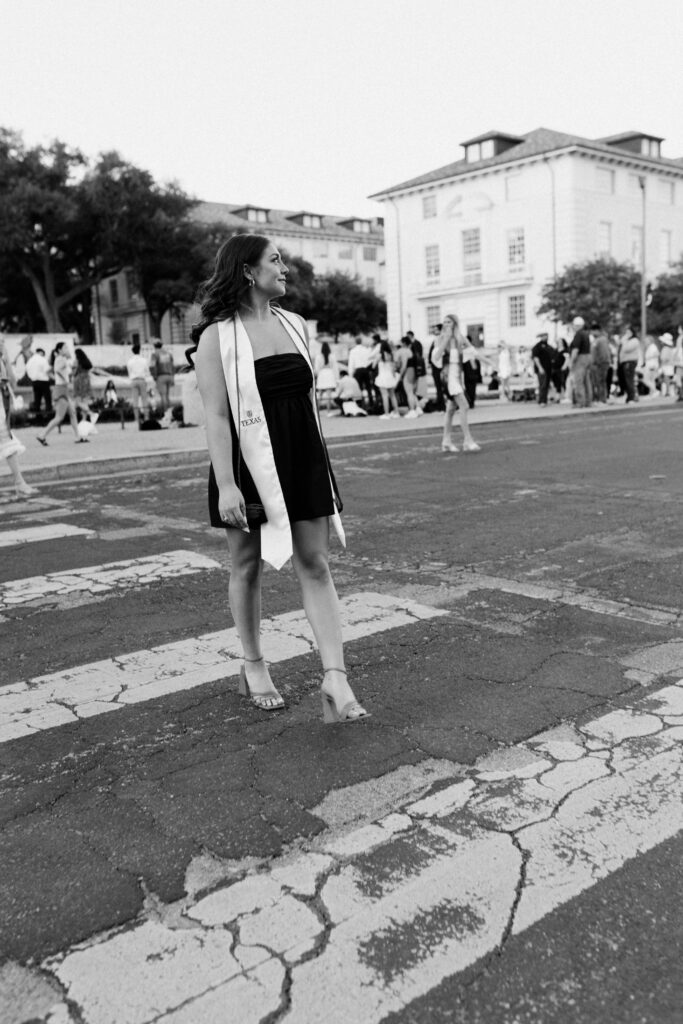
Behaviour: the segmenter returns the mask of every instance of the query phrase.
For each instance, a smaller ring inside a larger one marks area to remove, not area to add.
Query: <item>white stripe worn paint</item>
[[[117,711],[127,706],[237,675],[241,664],[241,648],[236,630],[233,628],[110,658],[5,686],[0,691],[0,743],[103,713]],[[425,606],[411,600],[373,593],[356,593],[340,600],[345,643],[447,614],[444,610]],[[283,614],[263,622],[262,633],[265,656],[274,663],[310,653],[315,647],[310,628],[302,610]]]
[[[28,527],[0,532],[0,547],[7,547],[77,536],[87,537],[96,536],[95,531],[64,523],[55,523],[47,525]]]
[[[34,607],[46,604],[52,604],[78,593],[89,595],[101,595],[115,590],[123,591],[151,584],[168,577],[176,577],[221,568],[220,562],[190,551],[177,550],[165,553],[9,581],[0,584],[0,612],[29,604]]]
[[[520,933],[636,857],[683,830],[683,686],[682,682],[577,728],[558,728],[483,759],[470,777],[343,836],[326,835],[311,844],[311,851],[266,863],[268,867],[194,902],[188,898],[183,912],[195,926],[190,932],[149,920],[130,930],[101,936],[43,963],[63,984],[88,1024],[114,1024],[123,1019],[142,1024],[225,1024],[229,1021],[254,1024],[280,1007],[284,964],[292,968],[288,1008],[281,1018],[294,1024],[346,1024],[350,1019],[375,1024],[499,947],[509,934]],[[221,979],[211,954],[204,963],[196,950],[205,941],[209,951],[228,934],[235,939]],[[307,902],[317,886],[324,914],[314,913]],[[182,993],[169,986],[168,978],[184,978]]]

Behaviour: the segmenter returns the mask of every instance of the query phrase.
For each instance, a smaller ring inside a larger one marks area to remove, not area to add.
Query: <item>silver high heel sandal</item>
[[[338,708],[334,699],[321,687],[321,695],[324,724],[330,724],[337,723],[346,724],[370,717],[370,715],[356,699],[348,701],[342,708]],[[324,677],[331,671],[337,671],[347,676],[346,670],[331,668],[324,670]]]
[[[285,703],[282,697],[274,687],[272,691],[265,693],[255,693],[251,691],[249,685],[246,675],[246,663],[255,663],[263,661],[263,657],[256,659],[245,659],[241,668],[238,686],[238,692],[251,700],[252,704],[261,710],[270,711],[279,710],[285,708]]]

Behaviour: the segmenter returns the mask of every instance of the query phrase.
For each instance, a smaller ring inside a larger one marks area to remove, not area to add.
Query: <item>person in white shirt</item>
[[[131,397],[136,423],[140,427],[140,412],[141,408],[145,419],[149,417],[151,409],[148,392],[148,380],[150,373],[148,363],[141,353],[141,349],[139,343],[134,343],[132,347],[132,354],[127,363],[127,370],[131,383]]]
[[[49,379],[50,373],[49,363],[42,348],[37,348],[35,352],[30,356],[26,364],[25,369],[27,375],[31,381],[34,395],[34,411],[38,414],[44,401],[45,411],[51,417],[53,410],[50,383]]]
[[[366,393],[369,405],[373,404],[373,384],[370,366],[372,354],[370,348],[364,345],[361,336],[356,336],[354,347],[348,352],[348,372],[357,382],[362,392]]]

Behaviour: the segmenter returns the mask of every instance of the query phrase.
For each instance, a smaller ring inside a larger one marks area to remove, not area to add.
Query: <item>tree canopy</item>
[[[678,263],[673,265],[669,271],[659,276],[652,292],[652,301],[648,309],[648,325],[650,330],[657,334],[669,332],[676,336],[678,325],[683,325],[683,258]]]
[[[640,320],[641,301],[640,297],[641,279],[640,273],[629,263],[620,263],[613,259],[601,258],[570,265],[544,285],[542,292],[542,302],[536,311],[540,315],[545,315],[558,322],[568,323],[577,315],[582,316],[587,322],[596,321],[608,332],[615,333],[627,325],[637,328]]]
[[[358,281],[341,272],[334,272],[316,278],[314,292],[314,316],[317,320],[319,330],[336,336],[342,333],[368,332],[386,326],[386,303],[370,289],[363,288]]]

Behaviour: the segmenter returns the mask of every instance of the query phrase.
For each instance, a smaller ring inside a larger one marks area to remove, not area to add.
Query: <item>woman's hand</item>
[[[249,532],[246,516],[246,508],[244,498],[238,487],[234,484],[229,486],[220,488],[218,506],[219,516],[226,526],[244,530]]]

